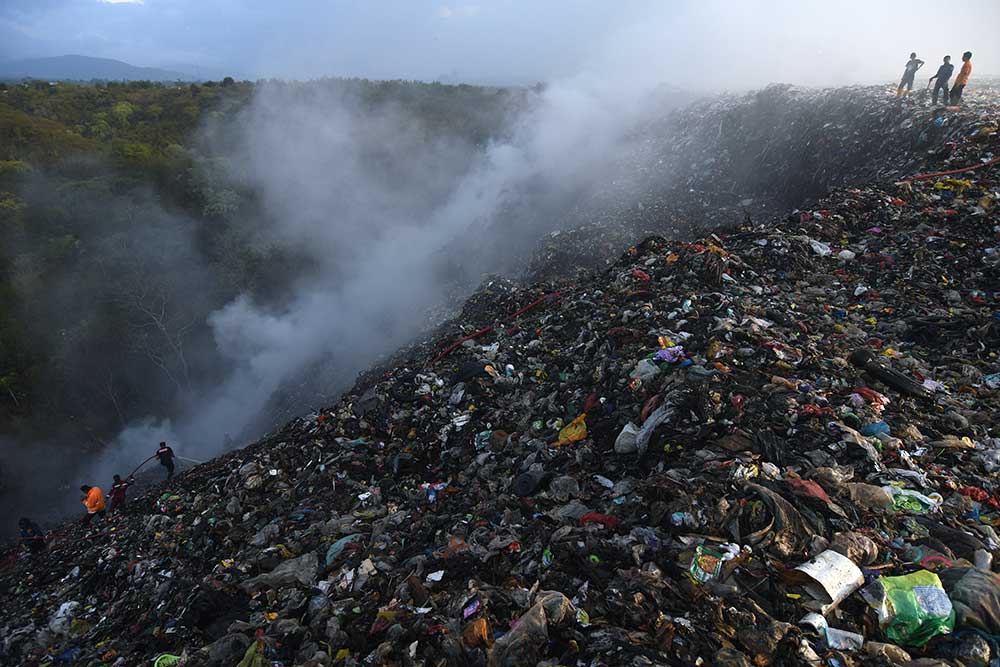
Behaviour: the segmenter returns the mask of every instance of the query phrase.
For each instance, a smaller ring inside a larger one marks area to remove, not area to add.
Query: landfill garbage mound
[[[603,268],[614,261],[623,249],[647,235],[692,238],[692,230],[706,232],[741,221],[748,215],[761,222],[839,187],[894,180],[945,159],[1000,94],[1000,81],[985,81],[968,94],[962,110],[931,107],[929,91],[920,91],[905,100],[893,100],[884,87],[872,86],[820,89],[773,85],[755,93],[711,97],[668,113],[652,111],[627,132],[623,144],[556,213],[526,195],[515,200],[493,223],[506,232],[494,243],[477,245],[463,241],[446,250],[452,261],[514,274],[524,269],[520,258],[535,251],[538,237],[585,229],[592,244],[555,241],[546,244],[547,254],[531,264],[531,276],[538,282],[566,273]]]
[[[961,110],[931,109],[928,90],[903,100],[892,100],[883,86],[861,86],[821,89],[774,85],[750,94],[708,97],[688,107],[673,108],[670,97],[663,108],[654,103],[643,120],[631,128],[623,145],[558,212],[545,205],[544,188],[508,192],[511,201],[494,219],[495,230],[485,234],[477,225],[442,248],[435,260],[443,283],[451,285],[450,293],[441,295],[442,307],[428,316],[422,328],[429,329],[455,314],[449,304],[461,304],[473,286],[466,277],[485,271],[507,275],[529,284],[583,276],[611,265],[625,249],[649,235],[688,239],[746,220],[768,221],[839,186],[900,178],[931,164],[946,164],[953,144],[977,128],[1000,96],[1000,82],[979,81]],[[324,359],[278,390],[259,419],[266,432],[302,414],[304,406],[327,405],[349,387],[338,359]],[[244,443],[257,438],[243,433]]]
[[[248,447],[179,473],[169,485],[131,499],[123,512],[88,527],[70,523],[52,532],[44,554],[11,553],[0,573],[0,660],[9,665],[307,666],[752,665],[986,665],[1000,658],[1000,577],[992,564],[998,551],[1000,444],[1000,103],[986,100],[962,112],[922,113],[962,123],[948,147],[920,160],[920,168],[962,172],[928,177],[902,167],[771,220],[745,220],[695,239],[645,238],[600,272],[524,285],[491,280],[439,332],[367,372],[341,400]]]

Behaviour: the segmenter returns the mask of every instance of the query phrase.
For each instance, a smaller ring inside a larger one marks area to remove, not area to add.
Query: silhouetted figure
[[[114,513],[119,510],[124,506],[126,498],[126,490],[135,480],[131,477],[126,481],[121,479],[120,475],[116,474],[113,477],[114,480],[109,492],[109,496],[111,500],[109,512]]]
[[[165,467],[167,470],[167,481],[171,480],[174,472],[174,454],[171,448],[165,442],[161,442],[156,452],[156,457],[158,458],[160,465]]]
[[[948,104],[950,99],[949,88],[949,84],[950,78],[954,70],[954,65],[951,64],[951,56],[944,56],[943,63],[939,68],[936,74],[929,78],[928,85],[932,81],[936,81],[933,91],[932,97],[932,101],[936,106],[940,91],[943,103]]]
[[[926,63],[918,58],[916,53],[911,53],[909,61],[906,64],[902,78],[897,90],[897,98],[909,93],[912,89],[916,72]]]
[[[86,485],[82,485],[79,489],[85,494],[81,500],[87,509],[87,514],[84,518],[82,523],[86,526],[90,524],[96,514],[102,518],[106,517],[105,501],[104,494],[100,488]]]
[[[972,69],[971,61],[972,57],[972,52],[968,51],[962,55],[963,64],[952,88],[950,95],[950,101],[952,105],[956,105],[961,102],[964,90],[969,81],[971,75]]]
[[[21,545],[26,546],[31,553],[36,554],[45,551],[47,548],[44,533],[39,526],[28,518],[22,516],[18,523],[20,531],[19,541]]]

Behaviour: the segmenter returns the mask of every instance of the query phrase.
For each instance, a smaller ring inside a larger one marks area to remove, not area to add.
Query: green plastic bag
[[[913,490],[900,488],[895,486],[889,485],[882,488],[892,496],[895,509],[907,512],[922,514],[935,510],[943,504],[943,498],[940,494],[936,493],[925,495]]]
[[[906,575],[895,577],[882,577],[863,589],[860,593],[877,613],[880,626],[891,641],[902,646],[921,647],[936,635],[951,633],[955,624],[955,610],[938,576],[926,569]]]
[[[237,667],[266,667],[268,661],[265,655],[264,648],[264,643],[262,639],[257,639],[250,644],[247,649],[242,660],[238,663]]]

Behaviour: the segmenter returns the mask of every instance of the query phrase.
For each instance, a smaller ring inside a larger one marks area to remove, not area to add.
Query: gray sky
[[[306,78],[328,75],[430,79],[442,77],[477,82],[522,83],[571,76],[591,68],[617,65],[617,73],[685,84],[738,87],[775,81],[824,84],[885,81],[897,78],[909,52],[915,50],[932,65],[948,52],[957,60],[964,49],[975,51],[976,73],[1000,73],[1000,3],[996,0],[839,0],[571,0],[1,0],[0,5],[0,60],[73,53],[121,59],[136,65],[166,66],[184,63],[204,67],[206,75],[227,72],[246,77],[272,76]]]

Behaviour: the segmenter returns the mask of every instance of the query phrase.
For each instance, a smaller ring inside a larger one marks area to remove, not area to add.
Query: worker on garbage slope
[[[918,58],[915,52],[910,54],[910,60],[906,63],[903,75],[897,90],[897,98],[909,93],[912,89],[916,72],[926,63]]]
[[[103,518],[106,515],[104,494],[100,488],[87,485],[81,485],[80,490],[86,495],[81,499],[88,512],[83,521],[83,525],[89,525],[95,514]]]
[[[966,51],[962,57],[963,63],[950,94],[950,101],[952,105],[956,105],[961,102],[964,90],[969,81],[972,70],[971,60],[972,56],[972,51]]]
[[[126,490],[134,482],[134,478],[130,476],[127,481],[122,480],[119,474],[113,475],[113,483],[108,494],[111,500],[109,511],[112,514],[121,509],[125,503]]]
[[[939,68],[936,74],[931,77],[928,82],[928,87],[931,81],[936,81],[933,89],[932,100],[933,104],[937,104],[940,91],[943,103],[947,105],[950,99],[949,86],[950,78],[954,70],[954,65],[951,64],[951,55],[946,55],[943,60],[943,64]]]
[[[20,532],[19,541],[20,544],[27,547],[31,553],[39,553],[47,549],[44,533],[37,524],[26,517],[21,517],[18,523]]]
[[[167,481],[171,480],[174,472],[174,464],[173,460],[174,456],[173,450],[168,446],[166,442],[160,442],[155,455],[158,459],[161,466],[164,466],[167,470]]]

